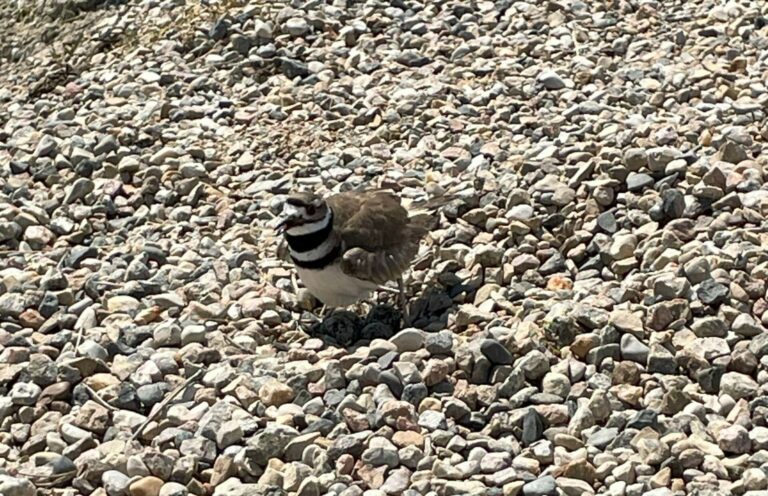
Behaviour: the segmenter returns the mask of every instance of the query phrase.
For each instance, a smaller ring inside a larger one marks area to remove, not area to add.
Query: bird
[[[403,320],[407,322],[405,294],[403,275],[418,253],[421,241],[429,231],[430,215],[422,213],[411,216],[394,192],[386,190],[346,191],[325,197],[313,192],[299,192],[288,195],[284,201],[282,215],[278,218],[277,231],[282,234],[287,245],[287,253],[295,266],[298,276],[310,293],[323,303],[322,315],[327,308],[346,307],[366,299],[376,290],[394,291],[384,285],[393,280],[397,282],[400,308]]]

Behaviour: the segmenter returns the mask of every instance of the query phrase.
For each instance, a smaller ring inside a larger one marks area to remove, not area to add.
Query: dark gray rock
[[[643,173],[630,173],[626,180],[626,185],[628,190],[633,192],[640,191],[653,185],[654,181],[650,175]]]
[[[620,347],[621,349],[621,355],[622,359],[632,361],[643,365],[647,364],[650,348],[634,336],[630,334],[624,334],[621,339]]]
[[[543,438],[543,433],[546,427],[544,418],[533,408],[529,408],[523,418],[523,431],[521,440],[525,446],[529,446],[539,440]]]
[[[514,358],[511,353],[507,350],[505,346],[498,341],[493,339],[485,339],[481,344],[480,349],[483,354],[489,361],[495,365],[510,365],[514,363]]]

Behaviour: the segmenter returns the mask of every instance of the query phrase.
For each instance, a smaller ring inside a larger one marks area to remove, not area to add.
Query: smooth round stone
[[[557,90],[565,88],[566,84],[562,78],[555,72],[551,70],[546,70],[539,74],[537,79],[546,89],[553,90]]]
[[[102,482],[103,486],[106,491],[108,496],[124,496],[128,490],[131,479],[127,475],[115,470],[107,470],[102,476]]]
[[[129,487],[129,492],[130,496],[159,496],[160,491],[164,484],[163,480],[153,476],[144,477],[132,483]]]
[[[409,328],[401,331],[388,340],[394,344],[400,353],[415,351],[419,349],[424,345],[425,339],[424,332],[418,329],[413,328]]]
[[[184,486],[176,482],[168,482],[162,486],[158,496],[187,496],[189,493],[188,489]]]

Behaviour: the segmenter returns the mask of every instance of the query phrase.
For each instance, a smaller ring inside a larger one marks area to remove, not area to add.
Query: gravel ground
[[[4,496],[505,495],[764,495],[768,489],[768,88],[768,4],[761,0],[468,1],[446,0],[346,0],[199,4],[178,0],[56,1],[43,4],[1,2],[0,11],[0,493]],[[396,189],[405,202],[452,194],[407,281],[415,327],[402,330],[387,299],[319,321],[318,306],[278,255],[271,222],[285,193],[294,190],[345,191],[367,185]]]

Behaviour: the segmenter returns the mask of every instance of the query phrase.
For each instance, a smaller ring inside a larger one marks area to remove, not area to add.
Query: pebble
[[[266,406],[279,406],[292,401],[295,396],[294,391],[288,386],[276,380],[269,380],[259,388],[259,396]]]
[[[756,395],[759,387],[756,381],[749,376],[748,375],[736,372],[726,372],[720,380],[720,390],[725,394],[727,394],[736,400],[744,398],[750,399]]]
[[[494,364],[499,365],[510,365],[514,362],[514,358],[512,355],[502,344],[495,340],[487,339],[480,344],[480,349],[484,356]]]
[[[699,300],[706,305],[715,306],[724,303],[729,294],[729,290],[727,286],[718,283],[711,279],[709,279],[702,282],[696,290]]]
[[[621,339],[621,355],[623,359],[635,362],[644,365],[648,362],[648,358],[650,350],[649,347],[642,342],[637,338],[631,334],[624,334]]]
[[[12,402],[17,405],[29,406],[34,405],[42,393],[42,389],[37,384],[17,382],[10,391],[9,395]]]
[[[390,342],[394,344],[399,353],[416,351],[421,348],[425,342],[425,337],[423,332],[417,329],[410,328],[402,330],[391,338]]]
[[[22,478],[17,478],[0,474],[0,494],[7,496],[34,496],[36,492],[35,486],[29,480]]]
[[[159,496],[187,496],[189,493],[188,488],[177,482],[166,482],[161,488],[159,492]]]
[[[128,491],[131,496],[159,496],[162,487],[164,483],[161,479],[151,476],[147,477],[144,477],[130,484]]]
[[[124,474],[116,470],[108,470],[102,474],[101,478],[104,488],[108,496],[122,496],[126,494],[129,488],[130,478]]]
[[[522,489],[522,494],[525,496],[548,496],[557,494],[557,486],[555,478],[551,476],[545,476],[525,484]]]
[[[562,78],[555,72],[550,70],[541,72],[537,79],[546,89],[553,90],[557,90],[565,88],[566,85]]]

